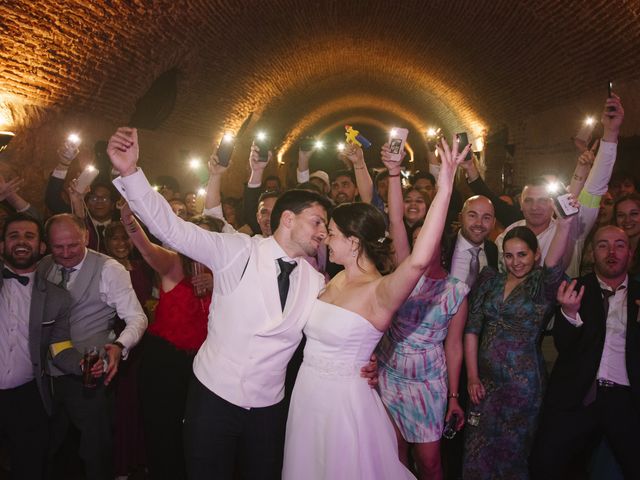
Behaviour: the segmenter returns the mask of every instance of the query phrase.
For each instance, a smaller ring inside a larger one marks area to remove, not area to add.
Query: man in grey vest
[[[125,357],[141,338],[147,326],[147,319],[135,295],[128,272],[116,260],[86,248],[88,240],[88,232],[83,221],[70,214],[61,214],[50,217],[45,227],[48,243],[52,253],[43,259],[39,267],[44,277],[68,290],[71,296],[70,319],[71,342],[80,353],[87,347],[97,347],[105,353],[106,367],[104,380],[91,390],[84,389],[79,375],[68,375],[51,364],[51,374],[53,378],[54,398],[51,451],[52,456],[65,437],[70,422],[81,431],[80,456],[84,462],[86,477],[93,479],[112,479],[112,433],[109,404],[111,393],[107,386],[116,374],[121,356]],[[126,326],[120,335],[116,337],[113,328],[117,316],[125,321]]]
[[[10,457],[11,479],[41,479],[44,470],[49,432],[49,415],[51,411],[51,391],[45,370],[48,354],[58,368],[69,373],[80,373],[80,356],[70,343],[69,324],[69,310],[70,298],[68,292],[50,283],[36,273],[37,262],[46,249],[42,225],[28,214],[17,213],[7,218],[0,246],[3,259],[0,267],[0,366],[0,435],[6,439]]]

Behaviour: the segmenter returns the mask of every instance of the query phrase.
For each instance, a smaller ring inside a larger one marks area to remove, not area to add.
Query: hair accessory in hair
[[[377,241],[381,244],[384,243],[385,239],[389,237],[389,234],[386,230],[384,236],[380,237]]]

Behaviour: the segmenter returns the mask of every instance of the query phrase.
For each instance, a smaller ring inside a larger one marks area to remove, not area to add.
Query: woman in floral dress
[[[564,274],[563,258],[573,217],[557,220],[556,231],[543,265],[539,267],[540,253],[536,237],[528,227],[516,227],[508,232],[503,241],[503,254],[507,272],[501,274],[488,267],[483,269],[471,295],[464,341],[469,397],[480,419],[477,426],[466,424],[463,475],[464,480],[484,479],[528,479],[528,459],[544,391],[546,372],[540,348],[540,340],[548,318],[555,305],[556,292]]]

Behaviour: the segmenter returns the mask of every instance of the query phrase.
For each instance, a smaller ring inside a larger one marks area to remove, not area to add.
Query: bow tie
[[[10,270],[6,268],[3,268],[2,275],[4,279],[14,279],[21,283],[24,286],[28,285],[29,281],[30,280],[28,276],[25,276],[19,275]]]

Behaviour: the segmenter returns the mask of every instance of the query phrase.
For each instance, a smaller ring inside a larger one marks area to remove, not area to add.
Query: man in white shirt
[[[54,390],[54,403],[52,425],[51,455],[55,453],[63,441],[70,422],[81,431],[81,436],[79,453],[84,462],[87,478],[111,480],[113,475],[111,404],[112,392],[107,387],[117,372],[121,356],[125,356],[140,340],[147,326],[147,319],[132,287],[129,272],[115,259],[86,248],[88,241],[88,232],[83,220],[71,214],[58,214],[48,219],[45,228],[51,253],[40,262],[38,270],[44,277],[68,290],[71,296],[70,317],[71,340],[78,351],[83,352],[86,347],[97,347],[104,352],[107,362],[104,381],[89,392],[83,390],[82,379],[79,375],[70,375],[50,364]],[[113,328],[118,317],[127,325],[117,337]]]
[[[473,287],[479,273],[487,265],[497,269],[498,253],[495,243],[487,239],[495,224],[495,217],[493,205],[487,197],[478,195],[468,198],[464,203],[460,217],[461,227],[455,236],[447,239],[443,242],[442,253],[444,268],[450,271],[451,275]]]
[[[626,478],[640,478],[640,464],[637,460],[638,435],[640,431],[640,327],[637,302],[640,298],[640,283],[628,278],[627,271],[633,256],[627,235],[616,226],[604,226],[594,234],[594,272],[571,283],[563,282],[557,295],[561,308],[552,331],[559,353],[558,359],[552,372],[545,398],[539,427],[531,459],[532,478],[549,480],[566,478],[565,470],[585,448],[593,445],[604,435]]]
[[[66,291],[47,281],[36,273],[37,262],[46,249],[42,227],[37,221],[25,214],[16,214],[7,218],[0,247],[4,263],[0,265],[2,272],[0,279],[0,435],[6,439],[11,462],[11,478],[22,479],[42,479],[46,462],[49,431],[49,415],[51,411],[51,396],[49,379],[45,373],[48,353],[57,367],[65,372],[79,374],[81,357],[70,342],[69,321],[70,296]]]
[[[324,278],[300,257],[314,256],[326,233],[327,211],[331,206],[327,198],[315,192],[300,190],[285,192],[274,205],[271,220],[272,236],[267,238],[250,237],[243,234],[220,234],[207,231],[177,219],[163,199],[153,190],[137,165],[138,145],[137,130],[121,127],[110,139],[108,152],[114,166],[121,174],[114,182],[133,210],[156,236],[173,248],[210,268],[214,274],[214,287],[208,334],[194,361],[195,378],[191,386],[185,414],[185,452],[189,479],[231,478],[238,462],[244,478],[261,479],[280,479],[286,412],[284,397],[284,381],[287,364],[302,337],[302,330],[319,292],[324,287]]]

